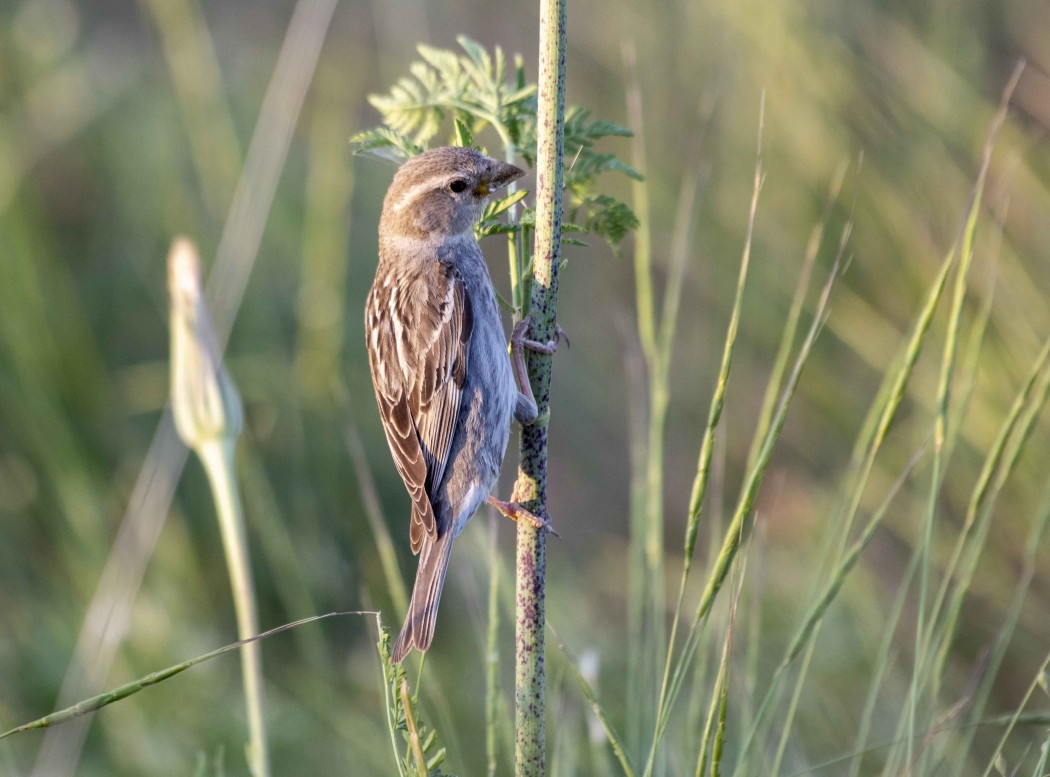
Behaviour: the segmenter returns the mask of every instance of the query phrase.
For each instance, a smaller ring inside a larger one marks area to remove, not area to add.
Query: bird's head
[[[495,160],[471,149],[459,147],[442,147],[426,151],[405,162],[396,174],[385,197],[380,225],[380,236],[436,240],[461,234],[472,228],[480,218],[489,195],[522,176],[525,172],[511,164]]]

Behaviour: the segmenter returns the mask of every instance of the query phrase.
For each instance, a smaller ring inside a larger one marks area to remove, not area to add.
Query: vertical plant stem
[[[524,253],[521,247],[521,232],[510,232],[508,236],[508,249],[509,271],[511,294],[510,300],[515,317],[522,315],[524,290],[522,282],[522,258]],[[516,164],[516,146],[504,130],[499,132],[504,142],[504,160],[510,164]],[[511,224],[518,221],[518,207],[515,203],[508,211],[508,217]],[[508,194],[512,193],[517,190],[517,181],[510,183],[508,190]]]
[[[351,424],[347,426],[344,434],[346,445],[360,492],[365,514],[372,533],[388,593],[393,601],[394,609],[399,619],[404,618],[408,605],[408,596],[400,570],[392,539],[383,516],[378,496],[376,484],[368,462],[368,458],[356,427]],[[352,414],[347,410],[347,417]]]
[[[652,429],[651,414],[642,417],[636,433],[632,428],[631,535],[628,569],[627,743],[631,751],[637,753],[641,748],[643,729],[651,724],[646,712],[654,709],[653,685],[656,671],[651,630],[646,629],[646,604],[648,600],[649,580],[647,564],[647,523],[652,502],[650,478],[651,470],[648,465],[651,441],[645,431],[646,423]],[[632,206],[638,218],[633,251],[638,335],[645,366],[645,380],[651,380],[656,352],[655,315],[648,182],[635,180],[631,182]],[[625,66],[627,112],[633,132],[631,140],[631,162],[637,170],[645,170],[645,139],[641,89],[638,82],[636,50],[632,40],[622,46]],[[639,380],[639,390],[647,390],[649,385]]]
[[[490,576],[489,585],[488,614],[488,630],[486,638],[486,654],[485,658],[486,674],[485,718],[486,724],[486,774],[490,777],[495,777],[498,768],[497,739],[497,731],[500,689],[499,684],[500,665],[498,647],[499,619],[499,575],[500,565],[498,547],[498,518],[493,516],[490,520],[489,563]]]
[[[382,624],[381,617],[377,616],[377,629],[379,633],[379,639],[377,645],[378,655],[382,674],[384,705],[387,721],[387,726],[395,763],[397,767],[399,777],[406,777],[399,745],[397,705],[397,676],[398,670],[390,663],[389,634]]]
[[[409,746],[412,753],[418,777],[427,777],[426,761],[418,729],[413,712],[413,702],[409,692],[407,680],[402,680],[400,687],[400,694],[405,716],[405,724],[409,734]]]
[[[196,448],[208,475],[216,505],[235,607],[239,639],[246,639],[258,633],[258,622],[256,602],[252,580],[242,505],[235,479],[233,463],[235,439],[221,437],[203,442]],[[253,777],[270,777],[268,753],[263,714],[263,699],[261,661],[261,648],[257,641],[243,645],[241,656],[249,729],[248,761]]]
[[[566,0],[541,0],[540,17],[536,226],[533,278],[531,285],[531,337],[541,341],[552,340],[555,334],[562,209],[564,118]],[[544,706],[544,650],[546,533],[528,521],[517,522],[516,586],[515,774],[541,777],[545,771]],[[513,498],[536,515],[546,515],[547,427],[546,421],[522,428],[518,476]],[[528,352],[528,371],[541,419],[549,418],[551,355]]]

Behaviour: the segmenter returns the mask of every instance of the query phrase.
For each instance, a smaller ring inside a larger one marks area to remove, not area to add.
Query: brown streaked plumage
[[[429,150],[406,162],[396,174],[385,197],[379,232],[379,264],[366,306],[366,337],[374,388],[390,451],[412,501],[409,535],[412,551],[420,555],[415,584],[404,626],[392,650],[393,661],[400,662],[412,647],[425,651],[430,645],[453,540],[491,490],[503,461],[512,416],[527,424],[536,419],[536,406],[527,383],[519,389],[509,360],[497,302],[483,256],[472,232],[489,194],[522,176],[522,170],[469,149],[452,147]],[[519,342],[525,328],[514,330]]]

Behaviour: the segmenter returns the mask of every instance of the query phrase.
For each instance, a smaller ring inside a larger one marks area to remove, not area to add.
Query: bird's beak
[[[502,188],[521,177],[525,174],[523,170],[511,164],[497,161],[494,165],[491,173],[480,181],[475,194],[481,197],[488,196],[491,192]]]

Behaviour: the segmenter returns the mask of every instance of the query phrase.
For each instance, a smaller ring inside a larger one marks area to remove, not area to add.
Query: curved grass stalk
[[[973,710],[985,710],[993,684],[1004,659],[1007,647],[1019,621],[1024,600],[1038,569],[1038,556],[1050,525],[1050,485],[1044,491],[1039,510],[1031,527],[1026,544],[1020,580],[1016,586],[1014,594],[985,670],[971,704]],[[972,740],[976,732],[976,726],[964,727],[963,743],[952,750],[961,755],[970,752]],[[956,773],[961,772],[962,758],[958,757]]]
[[[697,162],[711,116],[710,105],[701,130],[692,145],[680,187],[672,237],[670,272],[664,288],[661,310],[657,321],[652,285],[654,272],[650,231],[648,188],[645,181],[633,180],[633,200],[640,216],[635,252],[635,273],[638,334],[646,368],[648,411],[643,422],[647,429],[631,439],[636,455],[632,462],[632,537],[631,594],[629,598],[629,690],[632,719],[628,734],[638,740],[642,709],[656,702],[643,693],[640,671],[640,655],[650,658],[645,672],[652,671],[653,693],[662,656],[671,650],[675,641],[666,637],[664,562],[664,449],[670,391],[669,381],[672,351],[689,251],[691,219],[701,180]],[[632,162],[637,169],[644,169],[643,111],[631,47],[625,48],[628,76],[627,102],[632,124],[639,128],[632,142]]]
[[[964,598],[972,583],[985,541],[997,498],[1018,460],[1050,396],[1050,338],[1035,365],[1041,373],[1038,388],[1021,413],[1014,414],[1013,409],[1003,427],[1001,442],[995,446],[991,457],[1002,460],[986,490],[979,483],[968,509],[967,518],[957,549],[968,539],[973,538],[971,551],[967,557],[945,612],[945,622],[941,629],[933,668],[939,675],[943,672],[948,650]],[[1031,380],[1038,373],[1034,370],[1017,401],[1029,400]],[[958,559],[954,553],[949,571],[954,572]],[[945,583],[953,578],[946,574]]]
[[[899,625],[913,580],[919,565],[919,554],[916,549],[912,554],[899,586],[897,596],[888,616],[885,628],[874,663],[875,673],[871,680],[862,713],[854,750],[856,755],[850,756],[852,762],[848,777],[855,777],[859,774],[863,755],[871,751],[868,744],[875,708],[885,675],[891,664],[890,654],[893,644],[893,638]]]
[[[728,705],[728,681],[730,672],[731,650],[734,640],[736,619],[745,573],[745,564],[741,563],[736,568],[736,580],[719,665],[712,694],[708,715],[697,760],[696,777],[702,777],[704,769],[710,759],[709,774],[713,777],[719,775],[724,746]],[[708,760],[709,742],[711,752]]]
[[[589,706],[602,727],[608,739],[625,777],[635,777],[636,771],[631,761],[623,739],[617,731],[601,706],[593,689],[578,668],[577,663],[570,654],[566,647],[552,627],[548,626],[555,638],[556,643],[564,656],[569,669]]]
[[[69,707],[1,733],[0,740],[25,731],[55,726],[97,711],[103,707],[131,696],[147,688],[160,683],[197,665],[242,647],[305,624],[331,617],[349,615],[366,615],[379,617],[379,613],[371,611],[346,611],[328,613],[301,619],[226,645],[191,659],[144,676],[109,691],[79,702]]]
[[[982,777],[988,777],[996,766],[1005,744],[1029,700],[1037,687],[1044,685],[1046,680],[1045,675],[1050,664],[1050,655],[1048,655],[1033,678],[1019,706],[1008,722],[993,754],[990,758]]]
[[[938,499],[946,465],[944,450],[949,407],[963,307],[973,253],[977,222],[993,145],[1006,115],[1008,102],[1023,69],[1019,66],[1004,91],[1002,100],[986,139],[980,169],[959,243],[959,261],[938,382],[937,411],[934,422],[933,466],[920,548],[919,600],[916,614],[915,649],[915,668],[926,666],[928,652],[935,638],[933,621],[927,626],[927,603],[931,581],[931,554]],[[907,711],[910,733],[914,735],[918,723],[920,698],[927,681],[925,673],[918,669],[913,672]],[[914,736],[908,738],[907,762],[912,763],[911,744]],[[936,703],[935,694],[925,706],[932,708]]]
[[[682,571],[657,705],[657,714],[644,775],[652,774],[670,706],[668,696],[670,690],[672,663],[686,584],[698,535],[699,521],[708,484],[715,433],[721,418],[730,372],[748,273],[756,212],[763,179],[761,145],[764,117],[764,95],[760,104],[759,125],[753,186],[746,236],[730,320],[725,338],[720,368],[700,449],[697,471],[691,491]]]
[[[753,468],[748,471],[737,507],[726,531],[724,540],[696,609],[687,638],[671,676],[663,703],[658,711],[658,723],[653,745],[654,749],[662,737],[688,667],[697,648],[703,625],[739,548],[741,538],[749,527],[757,494],[775,445],[784,424],[788,407],[814,343],[825,322],[832,287],[839,273],[848,227],[837,258],[819,299],[813,320],[797,356]]]
[[[870,542],[896,497],[920,460],[926,448],[922,447],[915,454],[869,522],[864,532],[851,547],[838,568],[818,597],[793,638],[773,676],[741,748],[742,757],[748,753],[762,723],[767,710],[775,708],[779,702],[781,680],[790,665],[805,648],[807,652],[807,658],[796,682],[796,697],[806,674],[806,669],[825,613],[837,596],[863,551]],[[896,610],[898,619],[902,607],[904,594],[902,589],[901,600]],[[889,623],[897,623],[892,615]],[[888,640],[884,649],[889,650]]]
[[[798,328],[812,273],[834,205],[837,203],[848,167],[843,163],[836,172],[829,187],[828,195],[822,217],[812,228],[805,251],[801,268],[780,341],[767,384],[747,461],[746,468],[750,469],[754,464],[760,449],[760,443],[769,427],[776,405],[784,375],[788,366],[792,347]]]

